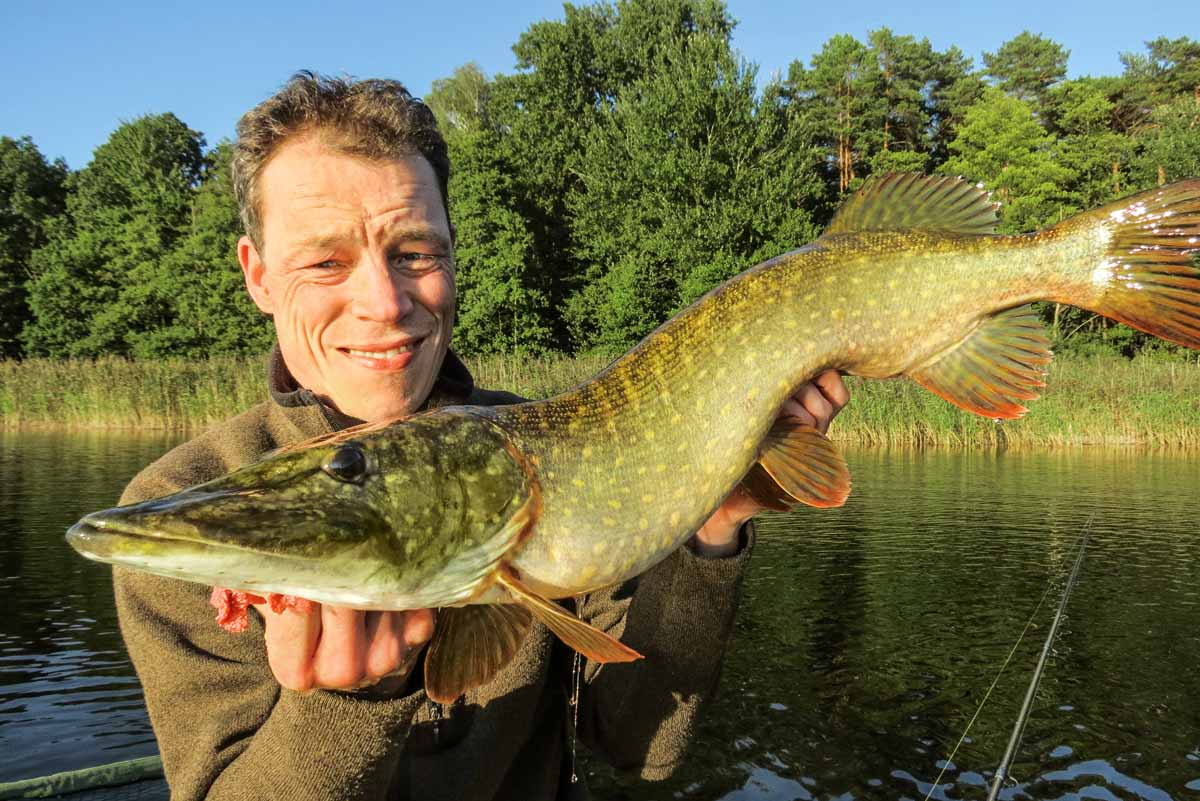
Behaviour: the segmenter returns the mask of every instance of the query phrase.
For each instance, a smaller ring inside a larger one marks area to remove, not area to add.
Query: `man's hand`
[[[849,393],[838,371],[829,370],[802,385],[794,395],[785,401],[779,412],[779,417],[792,416],[817,429],[824,434],[832,421],[849,400]],[[721,556],[733,553],[737,547],[737,532],[742,524],[764,509],[747,494],[739,484],[693,537],[692,546],[696,552],[706,556]]]
[[[305,691],[317,688],[347,690],[373,684],[385,677],[394,676],[398,687],[403,684],[414,664],[420,649],[433,635],[434,617],[431,610],[393,612],[365,611],[314,604],[314,610],[307,614],[291,610],[275,614],[267,604],[257,604],[256,608],[263,617],[268,660],[273,673],[281,686],[298,691]]]

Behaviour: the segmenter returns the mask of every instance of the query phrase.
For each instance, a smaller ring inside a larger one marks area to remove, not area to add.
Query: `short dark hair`
[[[450,167],[446,143],[439,130],[433,112],[418,98],[414,98],[399,81],[379,79],[356,80],[321,76],[308,70],[297,73],[275,94],[246,113],[239,120],[232,164],[233,185],[243,227],[256,246],[262,248],[261,210],[258,183],[262,170],[283,144],[301,134],[316,134],[334,150],[374,161],[388,161],[421,154],[433,168],[448,218],[448,184]]]

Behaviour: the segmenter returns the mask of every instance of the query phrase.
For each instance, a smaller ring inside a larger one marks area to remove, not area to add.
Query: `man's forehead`
[[[425,157],[416,155],[391,161],[373,161],[347,154],[312,140],[286,144],[263,170],[259,186],[259,205],[266,240],[282,234],[291,244],[329,244],[335,241],[362,239],[368,228],[372,236],[445,241],[448,237],[444,206],[435,174]]]

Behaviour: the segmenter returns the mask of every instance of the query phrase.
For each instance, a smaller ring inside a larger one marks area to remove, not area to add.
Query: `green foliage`
[[[756,260],[796,247],[817,233],[805,208],[821,185],[811,177],[818,155],[811,145],[792,135],[778,109],[762,109],[756,101],[753,70],[737,58],[720,31],[708,36],[693,35],[659,51],[649,76],[626,87],[611,111],[590,130],[578,168],[582,184],[568,198],[579,261],[589,266],[583,288],[569,299],[566,313],[579,347],[614,352],[630,346],[675,311]]]
[[[163,273],[163,259],[186,229],[192,198],[203,167],[203,137],[170,114],[144,117],[122,125],[95,153],[91,164],[68,179],[67,216],[52,227],[49,242],[33,255],[29,303],[35,317],[23,331],[28,353],[61,356],[137,353],[142,334],[171,325],[171,297]]]
[[[735,21],[720,0],[618,0],[588,5],[565,5],[562,19],[533,23],[515,42],[516,72],[490,78],[471,62],[435,83],[427,99],[443,127],[451,152],[450,210],[456,236],[458,310],[454,347],[465,354],[620,351],[732,273],[811,240],[843,199],[872,174],[899,171],[958,173],[985,183],[1003,203],[1003,231],[1026,231],[1157,183],[1200,174],[1200,44],[1185,37],[1153,39],[1142,54],[1123,54],[1123,75],[1065,80],[1067,50],[1040,35],[1024,32],[985,56],[982,72],[956,47],[936,52],[926,39],[878,28],[862,42],[846,34],[831,37],[807,65],[793,61],[786,77],[756,87],[755,68],[731,48]],[[0,138],[0,357],[119,355],[140,358],[257,353],[270,345],[272,327],[247,298],[235,257],[240,225],[229,184],[227,143],[205,154],[203,138],[169,113],[123,123],[79,173],[45,161],[31,141]],[[1149,339],[1078,310],[1052,305],[1045,312],[1063,346],[1133,354],[1151,347]]]
[[[513,353],[541,353],[549,348],[552,333],[549,326],[548,293],[542,284],[544,276],[527,222],[516,209],[512,179],[497,161],[493,134],[486,130],[462,130],[449,141],[454,172],[450,183],[451,219],[455,221],[456,243],[455,252],[458,305],[453,344],[458,352],[466,354]]]
[[[1137,140],[1142,148],[1134,170],[1143,186],[1150,186],[1200,175],[1200,96],[1182,96],[1177,99],[1154,109]]]
[[[984,183],[1001,203],[1002,230],[1013,232],[1034,230],[1059,221],[1072,208],[1063,187],[1072,176],[1059,162],[1054,149],[1054,139],[1037,121],[1029,104],[994,88],[988,88],[978,103],[969,110],[955,140],[949,144],[953,155],[940,169],[945,174],[959,174]]]
[[[161,261],[160,280],[164,294],[169,298],[170,313],[161,326],[141,332],[131,338],[133,356],[144,357],[185,356],[194,358],[215,354],[258,354],[267,350],[274,341],[274,332],[270,320],[259,311],[247,294],[236,255],[237,242],[243,231],[233,190],[230,169],[232,145],[223,141],[206,156],[203,176],[192,203],[189,226],[175,246]]]
[[[1036,34],[1025,31],[1004,44],[994,53],[984,53],[983,57],[987,74],[995,80],[998,87],[1024,101],[1040,101],[1050,87],[1065,78],[1069,52],[1059,44]]]
[[[0,136],[0,358],[16,358],[21,353],[20,332],[30,318],[25,285],[30,276],[29,260],[33,251],[45,243],[52,219],[64,211],[67,167],[61,160],[49,164],[28,136],[17,140]]]

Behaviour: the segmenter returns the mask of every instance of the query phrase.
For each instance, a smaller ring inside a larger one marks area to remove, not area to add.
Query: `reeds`
[[[1200,449],[1200,363],[1151,358],[1125,359],[1114,356],[1066,356],[1052,363],[1044,395],[1021,420],[998,423],[963,412],[908,381],[863,381],[849,378],[853,400],[834,425],[834,438],[874,446],[921,447],[1057,447],[1093,445]],[[190,429],[205,426],[245,409],[265,397],[263,359],[254,358],[216,358],[204,361],[171,360],[139,362],[106,358],[93,361],[29,360],[21,363],[0,361],[0,427]],[[544,397],[582,382],[605,365],[605,358],[529,357],[509,356],[466,360],[480,386],[509,390],[528,397]]]

